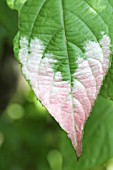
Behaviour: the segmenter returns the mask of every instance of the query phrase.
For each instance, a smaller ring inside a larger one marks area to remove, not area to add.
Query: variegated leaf
[[[82,150],[82,138],[84,125],[92,110],[92,108],[99,93],[105,76],[110,66],[110,49],[113,39],[112,29],[113,15],[113,3],[106,0],[92,1],[94,0],[55,0],[57,1],[49,0],[28,0],[25,2],[21,3],[21,8],[19,8],[19,31],[15,41],[15,53],[22,66],[22,71],[29,82],[33,90],[37,97],[67,133],[72,142],[73,146],[76,151],[78,159],[80,157]],[[9,0],[9,4],[13,1]],[[17,8],[17,4],[14,8]]]

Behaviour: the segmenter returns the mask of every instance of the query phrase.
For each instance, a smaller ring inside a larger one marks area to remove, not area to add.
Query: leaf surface
[[[7,0],[7,4],[8,4],[10,8],[15,9],[19,11],[20,11],[22,7],[27,0]]]
[[[2,0],[0,2],[0,44],[2,44],[3,40],[6,39],[7,39],[9,43],[10,40],[11,44],[12,44],[13,39],[17,31],[17,12],[10,10],[8,6],[7,5],[6,1]],[[12,26],[13,24],[13,28],[12,30]]]
[[[112,2],[105,0],[94,1],[84,0],[55,0],[57,1],[49,0],[27,0],[25,4],[24,2],[19,9],[19,31],[15,41],[15,53],[22,66],[22,71],[26,78],[30,83],[34,92],[38,98],[60,125],[67,133],[72,142],[73,146],[76,151],[78,159],[80,157],[82,150],[82,135],[84,126],[102,86],[104,78],[110,65],[110,47],[113,41],[112,30],[113,15],[112,14],[113,10],[112,6]],[[13,7],[17,9],[17,5]]]

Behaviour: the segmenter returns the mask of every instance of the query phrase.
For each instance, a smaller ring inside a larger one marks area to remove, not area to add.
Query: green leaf
[[[112,102],[108,100],[103,98],[104,97],[99,97],[97,100],[93,110],[92,115],[88,120],[86,124],[84,136],[83,141],[83,153],[79,162],[75,161],[75,154],[71,146],[71,144],[67,139],[66,135],[62,131],[61,135],[61,139],[60,140],[62,141],[60,145],[60,149],[63,157],[64,162],[63,163],[63,170],[67,170],[71,169],[78,170],[87,170],[92,169],[104,164],[106,161],[112,158],[113,158],[113,104]]]
[[[27,0],[7,0],[7,4],[8,4],[10,8],[15,9],[19,11],[21,10],[19,9],[21,9],[23,5]]]
[[[113,100],[113,59],[111,62],[111,66],[106,77],[105,78],[103,85],[101,90],[100,95],[104,96],[106,98]]]
[[[17,31],[17,12],[15,11],[11,11],[13,10],[9,9],[6,3],[6,1],[2,0],[0,2],[0,58],[2,57],[3,47],[4,47],[4,43],[6,43],[6,42],[11,44],[12,46],[13,39]],[[12,27],[13,24],[13,29]]]
[[[3,34],[0,34],[0,59],[3,51],[4,38],[5,36],[6,38],[6,33],[4,29],[1,27],[0,28],[0,32]]]
[[[12,42],[14,37],[17,31],[17,12],[15,11],[10,10],[7,5],[6,2],[7,1],[1,0],[0,3],[0,44],[2,41],[2,39],[7,39],[11,44]]]
[[[91,111],[95,101],[100,91],[103,81],[108,70],[111,71],[110,64],[110,45],[112,51],[113,33],[112,25],[113,19],[113,3],[109,0],[75,0],[57,0],[53,2],[53,0],[38,0],[16,1],[8,0],[8,4],[13,8],[19,10],[19,31],[15,40],[15,54],[22,67],[22,71],[32,88],[37,97],[48,110],[51,114],[58,122],[63,129],[68,133],[68,137],[71,139],[78,158],[80,157],[82,150],[82,132],[86,121]],[[106,77],[101,93],[103,96],[106,90],[105,88],[108,84]]]

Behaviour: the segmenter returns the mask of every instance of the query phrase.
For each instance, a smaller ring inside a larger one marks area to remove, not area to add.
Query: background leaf
[[[13,11],[7,6],[6,1],[2,0],[0,0],[0,112],[4,110],[12,97],[15,91],[15,90],[17,83],[17,75],[16,62],[13,56],[13,48],[12,50],[13,43],[13,39],[17,31],[18,24],[17,13],[16,11]]]
[[[7,0],[7,4],[8,4],[10,8],[15,9],[19,11],[22,7],[23,5],[27,0]]]
[[[6,40],[7,38],[9,42],[12,43],[14,37],[17,31],[18,24],[17,17],[17,12],[15,11],[10,10],[6,3],[6,1],[2,0],[0,2],[0,29],[1,29],[0,33],[0,37],[6,36],[5,37]]]

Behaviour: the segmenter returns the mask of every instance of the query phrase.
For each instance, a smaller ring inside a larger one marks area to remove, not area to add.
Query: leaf
[[[83,0],[57,0],[53,2],[53,0],[28,0],[23,4],[19,10],[19,31],[15,41],[15,53],[22,66],[22,71],[32,88],[37,97],[61,126],[68,134],[68,136],[72,141],[73,146],[76,151],[78,159],[80,157],[82,150],[82,134],[85,123],[91,111],[95,101],[100,91],[104,77],[110,65],[110,46],[113,40],[112,31],[112,23],[111,19],[113,18],[112,12],[113,12],[112,4],[108,1],[104,0],[95,1]]]
[[[10,10],[7,5],[5,1],[3,0],[1,0],[0,3],[0,69],[2,64],[1,60],[3,51],[4,44],[6,43],[6,42],[11,44],[12,46],[12,42],[15,35],[17,31],[17,12]],[[12,26],[13,24],[13,28],[12,30]]]
[[[61,151],[61,153],[63,157],[63,170],[70,170],[68,169],[77,170],[92,170],[92,169],[105,164],[105,162],[113,158],[113,111],[113,103],[110,101],[102,97],[99,97],[96,102],[92,113],[92,116],[90,116],[87,122],[85,127],[85,131],[83,141],[83,153],[79,162],[75,161],[75,155],[73,150],[70,146],[71,144],[67,139],[66,135],[63,132],[59,135],[61,135],[60,139],[61,143],[59,147]]]
[[[113,61],[112,59],[111,66],[106,77],[105,78],[102,89],[101,90],[100,94],[106,98],[113,100]]]
[[[27,0],[7,0],[7,4],[8,4],[10,8],[15,9],[17,9],[19,12],[20,10],[24,4]]]
[[[7,5],[5,1],[3,0],[1,0],[0,3],[0,41],[1,45],[3,40],[4,41],[6,39],[12,44],[13,39],[17,31],[17,12],[10,10]],[[12,27],[13,24],[13,29]]]
[[[113,44],[112,46],[113,42],[113,1],[111,0],[107,0],[109,1],[103,0],[104,1],[100,0],[99,1],[97,0],[86,0],[86,1],[91,7],[92,8],[97,12],[106,24],[108,26],[108,30],[111,40],[111,52],[112,50],[111,58],[112,60],[113,54]],[[113,87],[112,89],[113,85],[113,60],[111,63],[111,66],[106,77],[105,78],[100,94],[101,95],[112,100],[113,100]]]
[[[1,56],[3,51],[4,37],[6,36],[6,33],[4,29],[0,26],[0,32],[3,34],[0,34],[0,58],[1,60]]]

